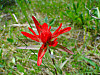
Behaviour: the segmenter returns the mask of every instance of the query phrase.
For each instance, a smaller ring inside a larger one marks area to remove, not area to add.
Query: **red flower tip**
[[[20,32],[25,36],[31,38],[31,39],[36,41],[39,42],[40,40],[39,41],[39,36],[37,35],[33,35],[26,32],[22,32],[24,31]]]
[[[42,62],[42,58],[41,58],[37,60],[37,65],[40,66]]]
[[[35,36],[36,34],[29,26],[28,28]]]

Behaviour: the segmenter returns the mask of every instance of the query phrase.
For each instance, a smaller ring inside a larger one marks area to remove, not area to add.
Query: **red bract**
[[[62,23],[60,25],[57,30],[53,33],[50,32],[51,26],[48,28],[48,26],[45,22],[43,25],[39,25],[41,24],[36,20],[34,16],[32,16],[32,18],[34,22],[36,27],[39,34],[38,36],[32,29],[28,27],[28,28],[33,34],[33,35],[26,32],[22,32],[24,31],[20,32],[25,36],[31,38],[33,40],[37,41],[38,42],[42,42],[43,43],[40,49],[39,48],[38,56],[37,65],[40,66],[42,62],[42,58],[47,50],[47,46],[53,46],[54,47],[58,44],[57,39],[57,35],[58,37],[61,33],[62,34],[71,30],[71,27],[66,27],[68,28],[61,29]],[[73,54],[72,52],[71,54]]]

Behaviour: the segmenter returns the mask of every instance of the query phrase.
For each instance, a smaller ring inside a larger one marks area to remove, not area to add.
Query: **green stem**
[[[55,66],[55,63],[54,58],[51,58],[54,66]],[[57,74],[57,70],[58,69],[54,68],[56,75],[59,75]],[[51,56],[51,52],[50,49],[48,49],[50,54]]]

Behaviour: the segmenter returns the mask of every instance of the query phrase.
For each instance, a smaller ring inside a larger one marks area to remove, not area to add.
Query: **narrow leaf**
[[[92,60],[85,57],[80,57],[89,63],[93,66],[95,66],[97,68],[98,67],[96,63],[92,61]]]
[[[52,19],[49,24],[51,25],[49,26],[53,25],[56,19]]]

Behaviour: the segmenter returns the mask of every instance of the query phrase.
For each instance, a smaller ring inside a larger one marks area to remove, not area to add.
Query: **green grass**
[[[57,73],[63,75],[89,75],[87,74],[95,75],[99,75],[100,73],[100,20],[99,20],[95,18],[96,17],[100,19],[100,13],[98,13],[100,9],[100,0],[71,0],[69,1],[63,0],[20,0],[15,0],[15,3],[10,5],[3,6],[0,12],[0,74],[9,75],[19,75],[24,73],[24,75],[31,75],[36,74],[34,75],[41,74],[48,74],[55,75],[54,67],[50,56],[48,51],[46,52],[44,58],[43,56],[43,61],[41,66],[37,67],[37,56],[38,50],[31,50],[17,49],[16,47],[28,46],[35,45],[40,45],[40,44],[28,38],[27,38],[21,34],[21,30],[22,31],[30,32],[29,31],[27,27],[31,27],[33,28],[35,27],[31,25],[35,22],[32,21],[32,15],[35,16],[38,21],[42,24],[45,22],[50,26],[52,26],[51,31],[52,29],[52,32],[62,23],[64,28],[69,26],[73,28],[68,32],[63,34],[58,37],[58,42],[69,49],[74,52],[74,55],[68,54],[68,53],[55,50],[51,49],[53,52],[55,58],[54,58],[56,63]],[[92,17],[89,13],[89,9],[91,12],[95,17]],[[18,21],[16,21],[16,19],[13,15],[13,14],[16,16]],[[14,24],[18,24],[19,26],[14,26]],[[24,26],[20,26],[21,24]],[[93,10],[91,9],[96,8]]]

